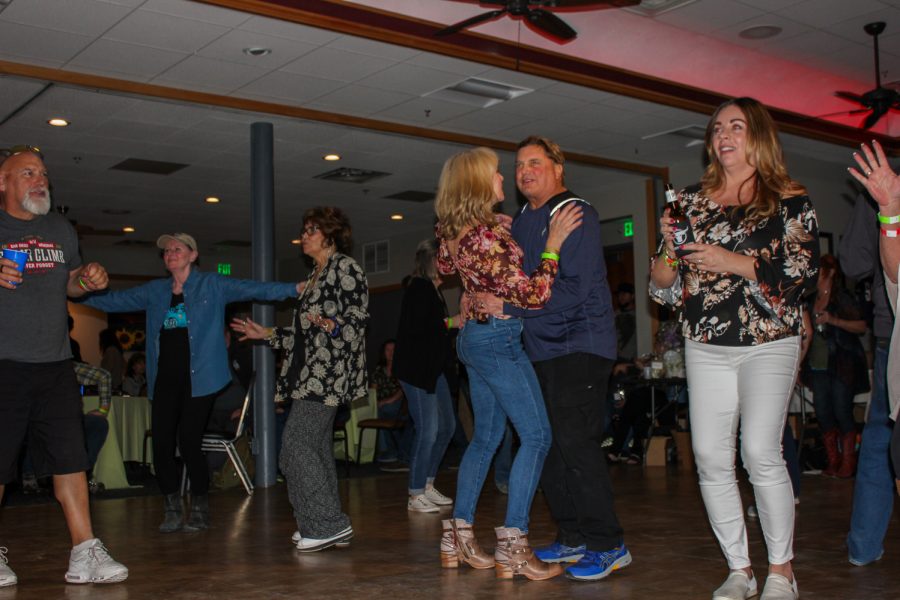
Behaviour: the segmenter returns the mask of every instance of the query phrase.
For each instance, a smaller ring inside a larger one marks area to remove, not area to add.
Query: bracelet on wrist
[[[667,252],[663,257],[666,265],[670,268],[675,270],[680,263],[680,259],[676,258],[669,258]]]
[[[97,411],[104,415],[108,414],[109,410],[109,408],[107,407],[100,407]]]
[[[89,289],[86,283],[83,278],[79,276],[77,281],[79,286],[85,291],[89,291]]]
[[[900,237],[900,230],[896,229],[887,229],[882,227],[880,231],[883,237],[895,238]]]
[[[541,253],[541,259],[545,259],[554,261],[559,263],[559,254],[545,250],[545,251]]]
[[[331,321],[334,325],[333,329],[330,331],[330,335],[333,339],[335,336],[336,338],[339,333],[341,328],[337,321],[333,319],[331,319]]]
[[[276,332],[276,329],[273,327],[269,327],[266,335],[263,339],[268,342],[270,342],[274,340]]]
[[[900,223],[900,215],[890,216],[884,216],[879,212],[877,216],[880,223],[885,224],[895,224]]]
[[[444,323],[447,330],[453,329],[454,325],[454,321],[453,317],[448,317],[444,319]]]

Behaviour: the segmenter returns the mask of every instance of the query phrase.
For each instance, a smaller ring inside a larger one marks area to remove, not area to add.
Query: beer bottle
[[[670,218],[674,220],[673,225],[674,242],[676,249],[676,255],[680,258],[693,252],[681,249],[682,245],[695,242],[695,238],[688,218],[684,211],[684,208],[671,184],[666,184],[665,194]]]

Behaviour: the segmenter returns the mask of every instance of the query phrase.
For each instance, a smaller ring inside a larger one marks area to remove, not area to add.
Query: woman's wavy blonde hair
[[[445,163],[440,176],[435,203],[435,211],[441,226],[441,235],[446,239],[455,239],[465,227],[480,224],[490,224],[494,222],[492,207],[496,198],[493,187],[493,178],[498,169],[499,161],[497,154],[489,148],[478,147],[452,155]]]
[[[725,186],[725,170],[716,156],[714,135],[715,123],[721,111],[730,106],[736,106],[743,112],[747,125],[746,159],[755,169],[754,174],[740,184],[739,196],[745,185],[752,186],[753,198],[746,208],[745,221],[755,222],[771,216],[777,211],[781,199],[806,193],[806,188],[788,176],[776,125],[770,114],[759,101],[747,96],[727,101],[719,106],[713,114],[706,128],[705,139],[706,150],[710,161],[701,180],[704,195],[709,195]]]

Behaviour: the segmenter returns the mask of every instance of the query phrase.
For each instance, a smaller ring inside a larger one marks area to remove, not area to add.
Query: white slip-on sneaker
[[[95,583],[112,583],[124,581],[128,576],[128,569],[123,565],[112,558],[108,551],[99,539],[93,538],[76,546],[71,550],[69,568],[65,576],[66,582],[78,584]]]
[[[297,546],[298,543],[303,539],[301,534],[298,530],[293,533],[291,539],[292,545]],[[345,542],[340,542],[333,544],[337,547],[346,547],[350,545],[350,541],[343,541]]]
[[[428,499],[425,494],[410,497],[408,503],[408,511],[413,512],[432,513],[436,513],[440,511],[439,507]]]
[[[348,526],[347,528],[329,537],[321,539],[305,538],[301,538],[296,544],[296,548],[301,552],[316,552],[335,546],[342,544],[346,545],[353,536],[353,531],[352,526]]]
[[[429,501],[438,506],[448,506],[453,504],[453,500],[451,498],[447,497],[441,493],[433,487],[426,487],[424,495]]]
[[[779,574],[770,574],[767,578],[764,588],[759,600],[795,600],[799,599],[799,592],[796,577],[791,581]]]
[[[719,588],[714,591],[712,600],[744,600],[756,596],[758,588],[755,576],[749,576],[742,569],[737,571],[731,571],[725,581]]]
[[[8,560],[6,555],[8,551],[6,547],[0,547],[0,587],[11,586],[17,584],[17,577],[8,564]]]

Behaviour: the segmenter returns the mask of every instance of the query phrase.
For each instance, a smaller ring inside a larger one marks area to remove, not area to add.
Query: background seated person
[[[146,359],[144,353],[135,353],[129,358],[126,369],[126,373],[123,379],[122,386],[123,393],[132,396],[147,396],[146,367]]]

